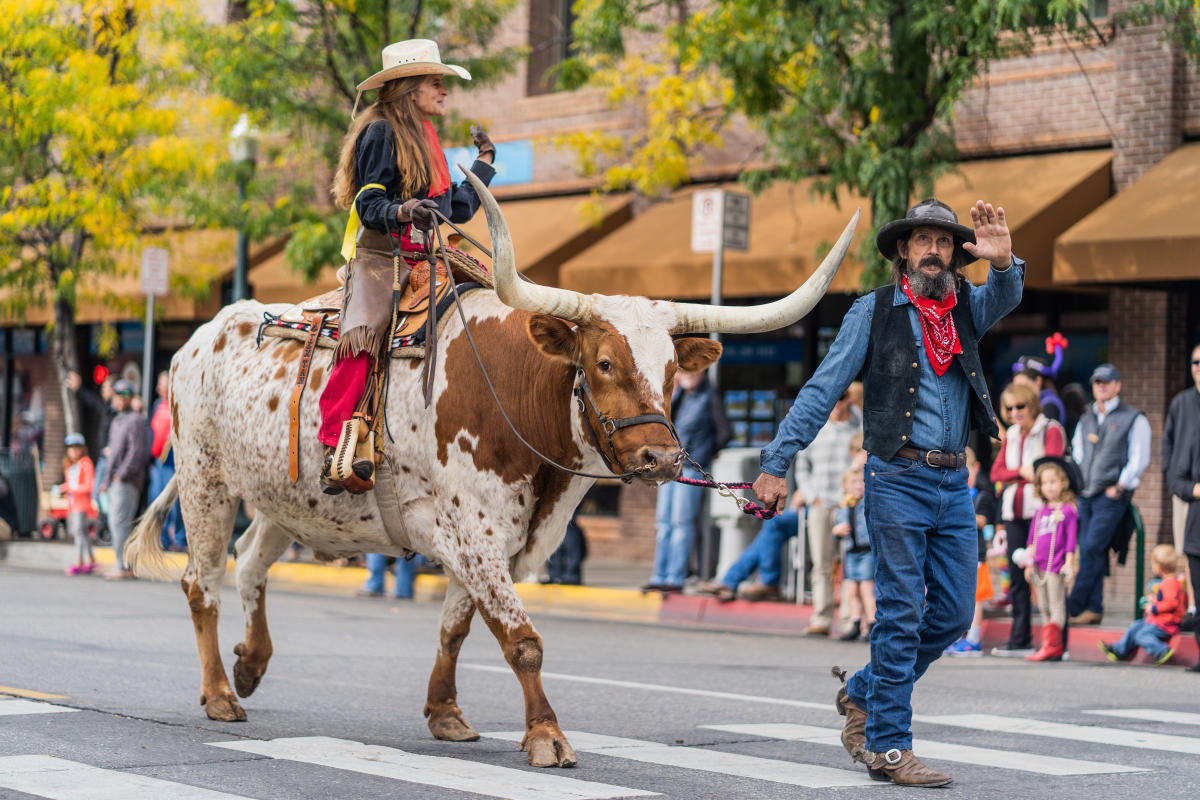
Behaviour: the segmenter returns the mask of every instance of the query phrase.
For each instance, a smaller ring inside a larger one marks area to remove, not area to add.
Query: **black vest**
[[[909,305],[893,306],[896,288],[894,284],[875,289],[875,304],[864,370],[864,450],[890,461],[901,447],[914,444],[911,440],[920,376],[920,361],[911,328]],[[970,310],[969,284],[962,282],[952,314],[962,349],[953,359],[955,365],[963,370],[970,387],[971,428],[981,430],[997,439],[999,434],[978,352],[978,339]]]

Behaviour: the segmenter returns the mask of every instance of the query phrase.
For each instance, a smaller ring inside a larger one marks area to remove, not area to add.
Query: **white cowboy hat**
[[[357,91],[362,92],[376,88],[391,80],[404,77],[429,74],[454,75],[465,80],[471,80],[470,73],[462,66],[442,63],[437,42],[425,39],[412,39],[387,45],[382,52],[382,69],[358,85]]]

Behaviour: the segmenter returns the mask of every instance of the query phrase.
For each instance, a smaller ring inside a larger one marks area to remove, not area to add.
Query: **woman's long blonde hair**
[[[350,208],[358,190],[355,179],[356,142],[364,128],[377,120],[385,120],[391,123],[402,192],[406,199],[423,194],[429,190],[432,173],[432,158],[424,127],[424,117],[415,104],[414,93],[431,75],[419,75],[389,81],[380,88],[377,100],[353,121],[342,143],[339,160],[332,191],[335,203],[342,208]]]

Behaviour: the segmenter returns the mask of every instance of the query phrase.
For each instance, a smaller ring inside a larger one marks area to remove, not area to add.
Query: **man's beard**
[[[954,291],[956,282],[956,274],[950,267],[937,256],[932,255],[924,257],[916,268],[910,267],[907,271],[909,286],[914,295],[933,299],[939,301],[943,300]],[[935,275],[929,275],[922,271],[921,267],[928,266],[940,266],[941,271]]]

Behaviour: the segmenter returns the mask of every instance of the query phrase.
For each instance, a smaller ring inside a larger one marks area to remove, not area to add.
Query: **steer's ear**
[[[674,340],[679,368],[688,372],[697,372],[707,368],[718,360],[722,352],[722,344],[711,339],[695,337],[685,337]]]
[[[545,355],[574,364],[578,364],[578,334],[571,324],[558,318],[544,314],[533,314],[528,321],[528,335],[533,342]]]

